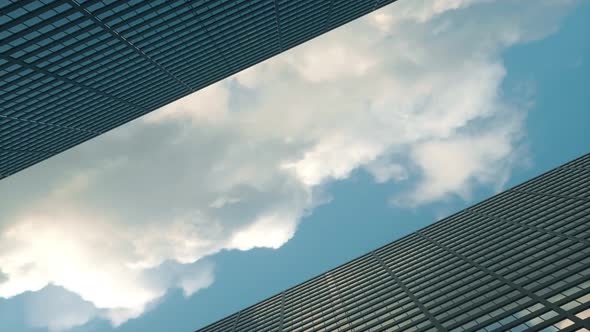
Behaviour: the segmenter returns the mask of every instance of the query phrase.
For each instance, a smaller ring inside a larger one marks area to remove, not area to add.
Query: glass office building
[[[394,1],[390,0],[121,0],[13,0],[0,2],[0,179],[209,85]]]
[[[589,154],[515,187],[325,273],[199,330],[199,332],[336,331],[589,331],[590,321],[590,158]]]

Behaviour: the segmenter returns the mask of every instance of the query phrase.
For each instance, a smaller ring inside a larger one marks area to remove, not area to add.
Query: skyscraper
[[[199,330],[198,332],[331,331],[590,331],[590,153],[389,244]]]
[[[135,0],[126,1],[106,0],[12,0],[0,8],[0,179],[105,132],[326,32],[394,1],[388,0]]]

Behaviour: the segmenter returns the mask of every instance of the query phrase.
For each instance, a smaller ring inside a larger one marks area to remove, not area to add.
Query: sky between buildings
[[[0,182],[0,331],[192,331],[422,227],[493,194],[590,151],[590,3],[586,1],[400,1],[396,3],[101,136]]]

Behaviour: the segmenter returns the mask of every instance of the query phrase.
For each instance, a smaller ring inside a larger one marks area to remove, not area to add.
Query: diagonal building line
[[[158,68],[163,71],[171,78],[179,84],[183,86],[187,92],[192,92],[193,90],[191,87],[179,79],[167,69],[161,65],[123,36],[116,31],[110,28],[107,24],[103,22],[89,11],[81,5],[79,4],[77,0],[66,0],[70,5],[79,10],[82,14],[90,19],[105,30],[139,54],[146,60]]]
[[[345,310],[346,305],[336,283],[333,279],[331,272],[327,272],[322,274],[323,280],[326,285],[327,285],[327,289],[329,294],[332,299],[336,298],[341,307],[335,310]],[[347,324],[351,324],[350,320],[349,315],[345,315],[344,320]]]
[[[505,218],[493,216],[486,213],[480,212],[469,208],[464,210],[472,214],[481,216],[489,218],[495,220],[518,226],[536,231],[550,235],[558,237],[564,238],[582,243],[590,247],[590,241],[585,239],[549,230],[539,227],[519,222],[509,220]]]
[[[275,21],[277,34],[277,38],[279,43],[279,50],[282,51],[283,49],[282,38],[282,34],[280,20],[279,9],[278,5],[277,0],[273,0],[275,12]]]
[[[36,150],[20,149],[16,149],[8,148],[0,146],[0,150],[10,152],[16,152],[29,153],[36,154],[49,155],[54,154],[59,152],[56,151],[42,151]]]
[[[36,0],[22,0],[20,1],[15,1],[1,8],[0,9],[0,15],[6,15],[6,13],[11,12],[23,6],[31,3]]]
[[[74,131],[94,134],[98,135],[102,133],[100,132],[67,126],[63,126],[54,124],[37,121],[18,118],[16,117],[0,114],[0,118],[8,119],[11,120],[18,121],[31,124],[40,125],[53,128],[70,130]]]
[[[373,5],[373,10],[377,9],[381,1],[382,0],[376,0],[374,6]]]
[[[284,320],[285,306],[285,291],[283,291],[282,293],[281,291],[281,295],[280,314],[280,318],[279,327],[279,331],[283,331]]]
[[[28,68],[45,75],[81,88],[93,92],[93,93],[105,96],[109,98],[134,107],[135,108],[144,112],[145,114],[145,110],[141,107],[123,99],[111,95],[95,88],[79,83],[76,81],[65,77],[42,68],[31,65],[26,62],[16,58],[2,54],[0,54],[0,58],[2,58],[8,61],[21,66],[22,67]],[[70,129],[81,131],[94,133],[101,134],[101,132],[96,132],[78,128],[65,127],[57,125],[52,125],[55,127]],[[27,122],[31,122],[40,124],[45,125],[49,125],[46,123],[26,120],[14,117],[4,115],[0,115],[4,117]]]
[[[571,167],[560,167],[560,169],[575,170],[590,171],[590,167],[577,166],[573,166]]]
[[[17,18],[0,25],[0,31],[6,31],[11,28],[19,24],[37,16],[42,13],[52,9],[60,5],[60,1],[53,1],[25,14],[22,15]],[[27,5],[33,2],[35,0],[18,0],[20,1],[15,1],[11,4],[3,8],[0,8],[0,15],[7,15],[15,10]],[[2,42],[8,42],[20,37],[24,34],[28,33],[26,28],[21,31],[2,40]]]
[[[334,0],[330,0],[326,19],[323,30],[327,30],[329,28],[331,21],[333,9],[334,4]]]
[[[430,313],[420,300],[419,300],[407,286],[382,260],[380,256],[374,251],[372,251],[371,255],[388,274],[392,278],[420,310],[430,321],[434,325],[438,331],[447,331],[434,316],[432,313]]]
[[[227,68],[231,70],[235,70],[235,69],[227,58],[224,52],[222,51],[216,38],[211,35],[211,33],[207,27],[208,24],[205,24],[200,16],[197,12],[197,10],[192,3],[189,3],[193,16],[196,20],[200,26],[200,27],[205,33],[208,39],[212,41],[213,46],[216,52],[219,54],[223,61],[223,63]]]
[[[233,324],[231,332],[235,332],[236,330],[237,325],[240,319],[240,318],[242,311],[243,310],[240,310],[237,315]]]
[[[551,197],[558,198],[573,200],[577,200],[586,202],[590,202],[590,199],[585,198],[581,197],[577,197],[562,195],[553,194],[545,193],[540,193],[522,190],[514,189],[510,190],[509,191],[509,192],[513,192],[531,195],[538,196],[547,196]]]
[[[415,233],[422,238],[435,245],[443,250],[464,261],[484,273],[496,279],[515,290],[533,299],[537,302],[548,308],[573,321],[574,322],[580,323],[584,322],[571,313],[554,304],[519,285],[491,270],[477,263],[471,259],[459,253],[436,240],[435,240],[419,231]]]
[[[71,8],[45,19],[15,33],[7,36],[0,41],[0,43],[9,43],[26,36],[30,35],[31,31],[41,31],[47,27],[77,12],[77,8]],[[5,52],[10,55],[16,52],[21,51],[35,45],[39,46],[41,41],[46,39],[45,34],[39,34],[18,45],[11,48]],[[74,26],[76,26],[86,20],[86,17],[81,16],[66,23],[50,31],[54,34],[65,31]],[[61,1],[53,1],[33,11],[36,13],[41,14],[45,13],[64,3]],[[30,13],[21,16],[9,22],[11,25],[15,25],[26,22],[29,18],[38,17],[38,15],[34,16]],[[47,44],[28,53],[31,55],[42,51],[40,49],[44,50],[49,49],[61,42],[57,40],[52,43]],[[93,26],[87,26],[79,30],[80,35],[84,31],[92,30]],[[84,5],[91,5],[99,1],[97,0],[89,0]],[[1,26],[0,31],[7,29],[8,27]],[[19,4],[23,1],[18,1],[15,3]]]

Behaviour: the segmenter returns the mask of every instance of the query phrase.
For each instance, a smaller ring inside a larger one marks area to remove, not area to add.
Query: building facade
[[[394,1],[390,0],[80,0],[12,0],[0,2],[0,178],[5,177],[209,85]]]
[[[515,187],[325,273],[199,330],[197,332],[335,331],[590,331],[590,158],[589,154]]]

